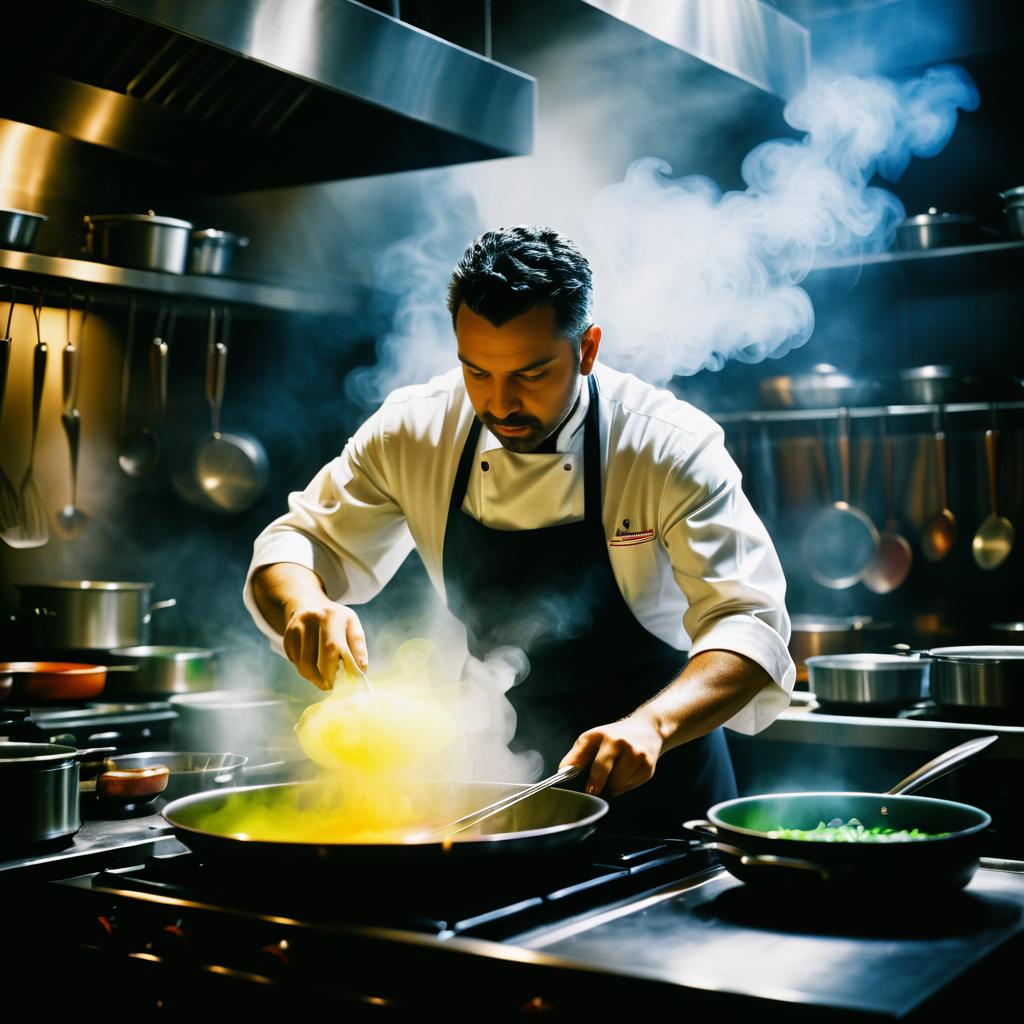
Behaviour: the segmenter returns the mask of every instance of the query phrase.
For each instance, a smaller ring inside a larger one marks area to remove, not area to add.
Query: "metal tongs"
[[[480,823],[487,818],[505,810],[543,790],[569,780],[583,771],[581,766],[569,765],[556,773],[525,788],[446,824],[410,836],[408,841],[414,843],[442,840],[464,831]]]

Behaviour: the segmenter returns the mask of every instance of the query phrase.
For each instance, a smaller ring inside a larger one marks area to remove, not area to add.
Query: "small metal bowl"
[[[18,209],[0,209],[0,249],[31,252],[34,248],[36,236],[42,223],[48,220],[48,216]]]

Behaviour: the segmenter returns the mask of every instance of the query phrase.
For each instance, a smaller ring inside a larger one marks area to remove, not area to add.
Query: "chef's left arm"
[[[650,780],[662,755],[723,725],[749,735],[766,728],[789,703],[796,669],[787,648],[791,626],[785,606],[785,579],[773,543],[742,489],[740,472],[724,448],[722,430],[714,425],[701,445],[674,466],[666,481],[659,517],[659,539],[671,561],[673,576],[689,603],[682,624],[691,641],[689,661],[681,674],[654,697],[617,722],[602,724],[583,733],[561,764],[590,765],[586,791],[616,796]]]

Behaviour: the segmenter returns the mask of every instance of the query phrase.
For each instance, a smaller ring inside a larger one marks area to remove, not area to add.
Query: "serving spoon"
[[[1009,519],[998,514],[998,432],[994,429],[988,429],[985,435],[985,442],[990,504],[990,513],[979,526],[972,541],[972,551],[975,562],[982,569],[991,570],[996,568],[1004,562],[1013,548],[1015,533],[1013,525]]]
[[[948,506],[947,483],[947,437],[939,424],[934,434],[934,443],[936,470],[940,507],[938,511],[927,520],[922,529],[921,544],[925,557],[932,561],[939,561],[946,557],[952,548],[956,538],[957,526],[956,518]]]

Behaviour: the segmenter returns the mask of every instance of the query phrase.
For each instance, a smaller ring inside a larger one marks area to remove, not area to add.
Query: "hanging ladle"
[[[879,424],[882,446],[884,503],[885,507],[885,519],[884,530],[880,534],[876,555],[864,574],[863,581],[865,587],[875,593],[882,594],[890,593],[902,584],[909,573],[913,559],[911,547],[907,539],[898,532],[898,524],[894,514],[893,501],[893,442],[887,431],[885,419],[881,417]]]
[[[19,505],[17,493],[11,480],[0,465],[0,536],[4,536],[8,530],[17,529],[20,521]],[[10,334],[15,302],[15,294],[13,288],[5,335],[0,341],[0,419],[1,419],[12,344]]]
[[[941,413],[937,412],[934,439],[935,461],[940,509],[927,520],[922,529],[921,544],[923,554],[931,561],[939,561],[946,557],[954,545],[957,529],[956,518],[948,506],[947,481],[947,439],[941,424]]]
[[[66,343],[62,355],[63,387],[63,409],[61,420],[68,442],[70,462],[70,502],[59,509],[56,515],[58,530],[66,539],[72,539],[80,533],[88,519],[87,514],[77,506],[77,489],[80,434],[80,415],[77,404],[81,347],[89,309],[88,298],[84,307],[79,328],[79,346],[74,345],[71,336],[71,317],[73,296],[69,292],[66,318]]]
[[[990,506],[990,513],[979,526],[972,541],[972,551],[975,562],[981,568],[987,570],[995,569],[1005,561],[1013,547],[1015,536],[1014,528],[1009,519],[998,514],[998,433],[994,427],[986,431],[985,440]]]
[[[837,444],[840,470],[841,498],[815,514],[804,533],[801,543],[801,551],[810,575],[819,583],[831,589],[842,589],[852,586],[860,580],[874,559],[879,540],[877,530],[867,515],[850,504],[850,468],[849,415],[846,408],[839,408],[838,413],[838,427]]]

